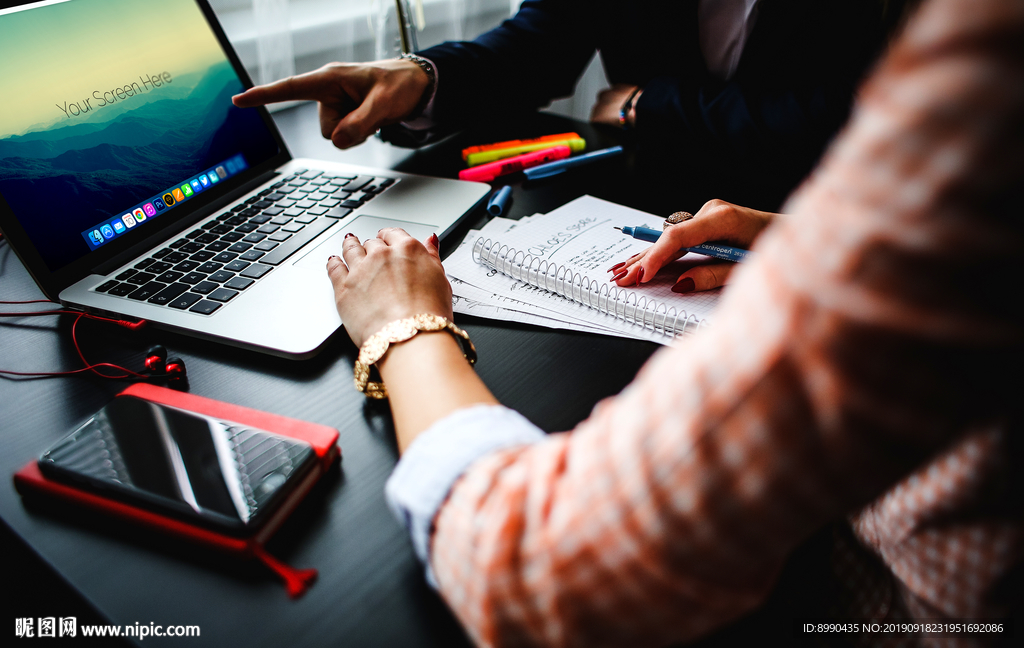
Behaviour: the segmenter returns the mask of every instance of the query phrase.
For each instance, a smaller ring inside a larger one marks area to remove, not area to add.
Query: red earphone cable
[[[76,315],[71,330],[72,341],[77,354],[85,367],[74,370],[58,372],[20,372],[0,369],[0,375],[41,378],[73,375],[90,372],[102,378],[119,380],[131,378],[147,379],[155,376],[142,374],[112,363],[91,363],[85,358],[77,339],[77,326],[83,318],[113,323],[119,326],[133,330],[137,330],[145,325],[146,320],[141,320],[134,322],[103,317],[75,311],[63,310],[50,310],[9,313],[0,313],[0,317],[27,317],[64,314]],[[4,304],[45,303],[54,303],[47,300],[32,300],[19,302],[0,302]],[[122,375],[111,375],[100,372],[101,368],[115,369],[125,373]]]
[[[81,313],[75,320],[71,329],[71,336],[76,352],[81,360],[86,366],[85,368],[90,370],[96,375],[104,378],[113,379],[122,379],[133,377],[144,379],[150,377],[112,363],[104,363],[92,364],[86,360],[77,339],[77,326],[83,317],[90,317]],[[126,373],[124,375],[112,376],[100,372],[97,368],[106,368],[117,369]],[[122,320],[112,320],[105,318],[94,318],[95,319],[101,319],[122,325]]]

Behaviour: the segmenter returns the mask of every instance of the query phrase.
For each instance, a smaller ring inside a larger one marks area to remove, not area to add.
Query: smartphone
[[[263,525],[317,462],[310,444],[245,425],[129,396],[119,396],[40,456],[39,469],[49,478],[232,535],[248,535]]]

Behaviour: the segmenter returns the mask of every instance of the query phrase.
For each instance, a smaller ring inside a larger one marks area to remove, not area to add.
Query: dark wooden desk
[[[319,581],[303,599],[290,601],[279,581],[266,569],[105,521],[72,518],[25,507],[8,478],[0,486],[0,515],[4,523],[4,586],[9,597],[24,597],[32,616],[62,616],[78,594],[112,624],[200,625],[201,638],[187,640],[189,646],[460,646],[467,641],[447,608],[426,584],[405,533],[384,505],[383,486],[397,459],[389,412],[378,403],[369,403],[351,387],[354,347],[341,331],[315,359],[293,362],[154,330],[132,332],[91,321],[79,327],[86,357],[140,367],[145,348],[159,341],[187,362],[191,393],[339,428],[344,460],[340,470],[310,498],[269,545],[272,552],[294,566],[319,568]],[[654,344],[461,317],[479,351],[478,372],[497,397],[547,431],[568,429],[584,418],[598,400],[620,390],[656,348]],[[0,473],[9,475],[112,398],[125,384],[86,377],[23,381],[0,380]],[[615,134],[543,114],[513,126],[483,128],[413,154],[374,141],[344,153],[319,138],[314,106],[302,106],[276,116],[294,155],[393,167],[404,171],[454,177],[460,167],[459,149],[469,144],[572,130],[580,131],[593,149],[615,143]],[[0,320],[0,368],[43,371],[78,367],[66,317]],[[532,186],[514,185],[513,218],[548,210],[584,193],[638,205],[624,174],[628,156]],[[7,244],[0,246],[0,300],[24,300],[42,297]],[[443,252],[451,251],[467,229],[487,220],[481,208],[445,243]]]

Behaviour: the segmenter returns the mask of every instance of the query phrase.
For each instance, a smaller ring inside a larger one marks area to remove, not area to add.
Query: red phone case
[[[335,429],[151,385],[139,383],[131,386],[121,393],[157,403],[248,425],[310,443],[317,457],[317,463],[265,524],[250,537],[234,537],[89,492],[47,478],[40,470],[34,459],[14,475],[14,485],[20,494],[39,493],[69,501],[164,532],[243,557],[256,558],[281,577],[291,598],[301,596],[317,577],[316,569],[295,569],[281,562],[266,552],[265,544],[332,464],[340,458],[340,449],[336,444],[340,433]]]

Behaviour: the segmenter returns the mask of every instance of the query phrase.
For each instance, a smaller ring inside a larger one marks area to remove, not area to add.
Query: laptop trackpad
[[[391,227],[402,228],[415,238],[422,241],[438,231],[436,227],[368,215],[360,215],[348,223],[341,229],[311,250],[295,265],[302,267],[313,267],[322,268],[330,255],[342,256],[342,247],[345,236],[349,233],[356,235],[362,241],[376,237],[379,230]]]

